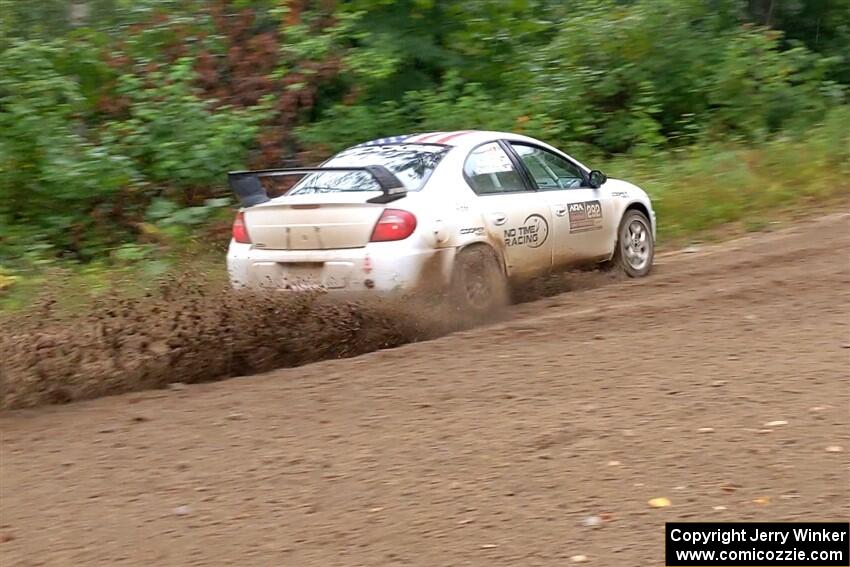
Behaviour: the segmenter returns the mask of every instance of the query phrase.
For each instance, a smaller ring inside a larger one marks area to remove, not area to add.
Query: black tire
[[[634,278],[643,277],[649,274],[652,268],[654,257],[654,241],[650,222],[642,212],[633,209],[626,211],[621,220],[618,230],[618,235],[614,255],[608,263],[608,267],[621,270],[627,275]],[[636,233],[643,235],[643,240],[634,239]]]
[[[500,263],[494,252],[486,246],[474,246],[460,251],[455,260],[450,287],[450,298],[456,308],[476,318],[486,318],[498,314],[509,302],[508,284]]]

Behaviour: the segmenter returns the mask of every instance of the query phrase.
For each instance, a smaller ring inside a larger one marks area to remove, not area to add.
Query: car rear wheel
[[[654,257],[654,241],[649,220],[642,212],[635,210],[628,210],[624,215],[619,226],[617,242],[614,255],[610,263],[612,267],[621,269],[630,277],[644,277],[651,271]]]
[[[455,261],[450,288],[451,300],[456,307],[470,315],[481,318],[495,315],[502,308],[507,305],[509,297],[507,281],[497,257],[489,248],[482,246],[475,246],[460,251]]]

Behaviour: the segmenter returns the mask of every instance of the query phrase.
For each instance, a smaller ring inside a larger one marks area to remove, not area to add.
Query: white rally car
[[[384,292],[421,289],[447,289],[472,310],[487,311],[505,299],[509,284],[572,265],[598,263],[617,266],[634,278],[648,274],[653,262],[656,222],[651,202],[644,190],[624,181],[609,179],[548,144],[522,135],[483,131],[425,133],[375,140],[344,150],[315,168],[230,172],[228,181],[243,205],[235,220],[227,260],[230,281],[235,288],[295,290],[317,288],[329,290]],[[280,197],[269,198],[268,190],[275,183],[295,175],[302,178]]]

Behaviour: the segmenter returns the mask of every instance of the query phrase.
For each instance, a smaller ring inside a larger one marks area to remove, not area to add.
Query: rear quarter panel
[[[463,176],[463,167],[470,148],[456,147],[446,155],[422,192],[422,197],[433,203],[431,213],[434,224],[439,235],[435,240],[435,246],[443,248],[451,248],[458,251],[471,245],[485,245],[493,249],[504,268],[504,243],[500,235],[491,234],[487,229],[478,195],[470,188]]]

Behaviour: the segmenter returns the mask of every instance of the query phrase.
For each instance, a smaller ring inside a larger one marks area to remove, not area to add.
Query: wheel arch
[[[623,216],[631,210],[636,210],[641,213],[646,217],[650,224],[650,228],[652,229],[652,217],[648,208],[646,205],[638,201],[634,201],[627,205],[623,212]]]
[[[503,253],[500,252],[491,242],[484,240],[476,240],[458,246],[455,251],[454,260],[452,267],[452,271],[454,271],[454,265],[458,258],[464,251],[475,248],[483,248],[488,250],[496,258],[503,273],[506,277],[508,276],[505,258]]]
[[[650,255],[648,267],[640,273],[633,273],[628,270],[634,271],[634,267],[630,268],[623,264],[627,274],[631,277],[645,276],[652,268],[652,259],[654,255],[654,235],[653,218],[649,208],[646,204],[639,201],[635,201],[627,205],[622,213],[618,224],[622,225],[623,221],[630,211],[636,211],[645,217],[649,225],[650,237]],[[621,231],[618,229],[614,248],[614,252],[609,260],[604,263],[607,267],[613,267],[622,261],[617,258],[621,258],[622,250],[619,243]]]
[[[611,253],[609,260],[614,257],[618,244],[619,246],[620,231],[619,229],[624,217],[630,211],[634,210],[643,214],[647,219],[650,224],[650,229],[654,236],[653,219],[648,207],[640,201],[633,201],[628,203],[622,211],[617,222],[617,229],[614,235],[613,244],[611,248]]]

